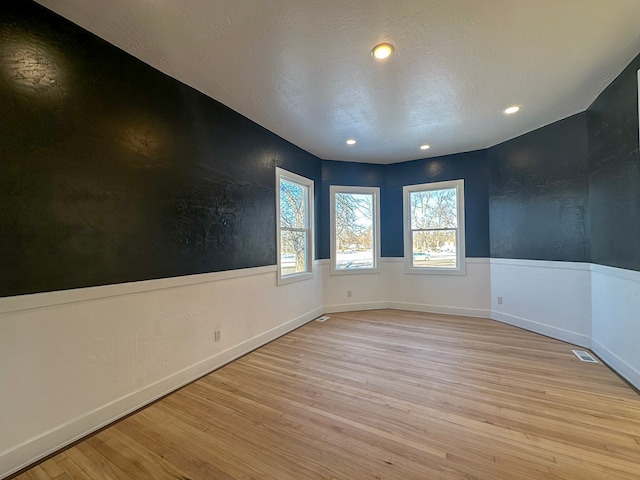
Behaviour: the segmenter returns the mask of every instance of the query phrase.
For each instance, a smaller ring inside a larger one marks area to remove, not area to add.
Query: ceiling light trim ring
[[[385,60],[389,58],[394,52],[394,48],[392,44],[388,43],[382,43],[377,45],[372,49],[371,54],[376,60]]]

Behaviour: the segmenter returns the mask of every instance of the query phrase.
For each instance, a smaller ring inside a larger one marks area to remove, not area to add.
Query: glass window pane
[[[336,269],[375,268],[374,257],[374,215],[375,207],[373,194],[335,193],[335,235],[336,257]]]
[[[456,231],[446,230],[442,231],[413,231],[413,252],[412,267],[456,268],[456,252],[457,248],[456,241]]]
[[[303,231],[297,231],[281,230],[281,276],[304,272],[307,270],[306,251],[306,247],[307,233]]]
[[[290,228],[307,228],[307,187],[281,179],[280,186],[280,214],[281,227]]]
[[[456,189],[451,187],[450,189],[436,190],[418,191],[410,193],[410,207],[411,229],[457,228],[457,212]]]

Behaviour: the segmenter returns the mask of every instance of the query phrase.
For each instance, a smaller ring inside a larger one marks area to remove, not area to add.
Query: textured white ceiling
[[[106,0],[38,0],[38,2],[167,74],[216,99],[282,137],[321,158],[379,163],[389,163],[485,148],[586,109],[640,50],[640,0]],[[392,43],[397,50],[386,63],[375,62],[369,54],[373,46],[384,41]],[[522,111],[509,118],[501,110],[512,104],[522,105]],[[348,147],[345,140],[353,136],[358,144]],[[432,144],[427,152],[418,149],[422,143]]]

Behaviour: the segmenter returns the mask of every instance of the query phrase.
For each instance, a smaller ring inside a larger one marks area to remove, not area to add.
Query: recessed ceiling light
[[[430,145],[426,144],[424,144],[420,146],[421,151],[422,150],[426,150],[430,148]]]
[[[351,145],[352,145],[356,144],[356,140],[354,139],[348,139],[347,141],[346,139],[346,144]]]
[[[519,111],[521,107],[519,106],[511,106],[504,110],[504,113],[509,115],[512,114],[513,114]]]
[[[387,43],[383,43],[373,47],[372,54],[375,58],[379,60],[383,60],[389,57],[393,52],[394,48],[391,44]]]

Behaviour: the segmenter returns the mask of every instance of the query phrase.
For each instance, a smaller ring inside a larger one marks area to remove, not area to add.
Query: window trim
[[[380,273],[380,267],[381,250],[380,245],[380,187],[345,186],[335,185],[330,185],[330,261],[331,267],[330,271],[331,275],[342,275],[365,274]],[[336,252],[336,241],[335,236],[336,232],[335,203],[336,193],[369,194],[373,195],[374,207],[373,231],[374,251],[374,268],[342,269],[337,269],[336,266],[337,257]]]
[[[466,275],[465,222],[464,179],[457,180],[409,185],[403,186],[403,217],[404,253],[405,273],[416,274],[423,274]],[[420,267],[414,267],[412,262],[413,254],[413,249],[412,234],[410,214],[410,195],[412,192],[450,189],[456,187],[457,213],[456,258],[456,268]]]
[[[315,247],[314,192],[314,181],[308,178],[301,176],[278,167],[275,168],[276,181],[275,187],[276,195],[276,235],[277,257],[277,285],[283,285],[295,282],[309,279],[314,277],[314,272],[313,268],[315,256]],[[282,265],[281,252],[282,248],[281,243],[281,234],[280,185],[283,179],[292,183],[307,187],[307,197],[306,201],[307,211],[307,221],[306,270],[303,272],[282,275],[281,270]]]

